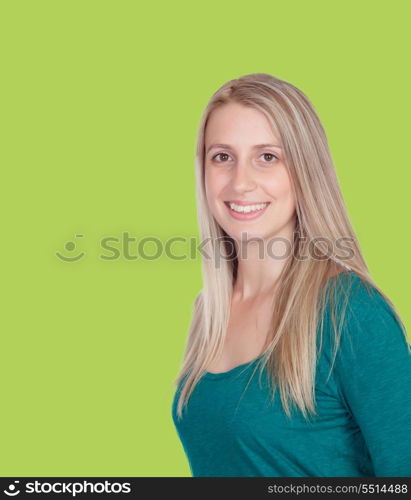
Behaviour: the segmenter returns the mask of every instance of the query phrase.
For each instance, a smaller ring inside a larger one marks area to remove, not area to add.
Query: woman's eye
[[[266,156],[266,157],[268,156],[276,159],[277,161],[278,159],[274,154],[270,153],[264,153],[260,156]],[[268,161],[268,163],[270,163],[273,161]]]
[[[224,153],[219,153],[212,158],[214,161],[217,157],[221,156],[225,156],[225,157],[229,156],[228,154]]]

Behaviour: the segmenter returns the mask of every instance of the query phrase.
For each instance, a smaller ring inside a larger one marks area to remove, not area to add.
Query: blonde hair
[[[177,407],[177,415],[181,419],[183,408],[210,363],[222,353],[229,318],[231,298],[238,265],[237,259],[220,259],[217,267],[215,246],[218,242],[231,240],[211,214],[206,200],[204,180],[205,132],[208,119],[213,110],[232,102],[251,107],[264,113],[281,142],[285,159],[292,181],[296,202],[297,226],[293,245],[299,255],[311,254],[308,247],[315,238],[320,237],[315,245],[316,259],[289,259],[283,268],[272,309],[272,318],[268,346],[259,360],[262,370],[267,364],[272,386],[272,398],[278,383],[283,407],[290,417],[290,404],[295,403],[305,417],[310,413],[315,415],[315,372],[317,357],[316,345],[318,324],[323,325],[323,314],[326,302],[325,281],[329,286],[329,302],[335,338],[334,355],[338,349],[339,335],[348,299],[345,288],[338,287],[339,280],[327,280],[333,271],[353,271],[362,279],[368,291],[373,287],[388,301],[407,339],[405,329],[393,304],[372,280],[347,214],[324,129],[312,105],[304,93],[289,83],[266,73],[254,73],[229,81],[214,93],[203,113],[198,132],[196,156],[196,183],[198,216],[202,241],[209,241],[213,248],[208,254],[210,258],[202,258],[203,288],[196,298],[184,356],[183,365],[175,382],[177,386],[184,380]],[[336,241],[344,237],[345,247],[350,249],[351,257],[348,267],[335,254]],[[336,325],[337,312],[335,305],[342,294],[346,297]],[[332,244],[332,250],[325,244],[324,239]]]

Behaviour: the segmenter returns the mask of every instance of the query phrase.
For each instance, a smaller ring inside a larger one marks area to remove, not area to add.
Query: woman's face
[[[253,237],[266,240],[276,236],[291,236],[295,226],[295,210],[296,206],[289,174],[283,159],[283,153],[279,139],[273,133],[267,119],[263,113],[255,109],[236,103],[229,103],[213,111],[210,115],[205,134],[205,181],[207,202],[213,216],[226,233],[237,241],[245,240],[240,234],[247,232],[247,238]]]

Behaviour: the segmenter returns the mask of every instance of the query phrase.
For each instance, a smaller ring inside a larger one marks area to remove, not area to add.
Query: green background
[[[252,72],[268,72],[299,87],[312,101],[326,129],[347,207],[373,278],[392,300],[409,328],[409,182],[410,50],[409,2],[331,1],[178,2],[98,1],[3,1],[0,5],[2,168],[2,254],[1,371],[0,472],[2,476],[189,476],[190,470],[171,418],[172,385],[180,366],[194,299],[202,285],[200,259],[102,260],[100,242],[106,236],[121,238],[124,231],[137,238],[152,236],[164,241],[173,236],[198,238],[194,177],[194,147],[200,115],[213,92],[228,80]],[[57,251],[66,255],[87,252],[78,262],[65,262],[55,256]],[[74,252],[63,248],[68,240],[76,243]],[[175,252],[184,253],[185,245],[177,243]]]

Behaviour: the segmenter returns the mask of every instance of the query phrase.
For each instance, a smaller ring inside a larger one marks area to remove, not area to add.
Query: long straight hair
[[[281,142],[296,198],[296,229],[293,241],[293,255],[311,255],[314,241],[316,258],[299,259],[295,258],[288,259],[280,276],[275,298],[272,302],[272,315],[267,347],[257,363],[263,369],[266,364],[273,396],[278,385],[284,410],[290,418],[290,405],[295,404],[307,419],[309,413],[315,415],[315,373],[317,358],[317,338],[318,326],[323,324],[323,316],[328,296],[335,339],[334,352],[336,356],[348,297],[347,289],[339,285],[340,280],[326,279],[335,272],[354,272],[359,276],[369,293],[373,287],[387,300],[407,340],[405,328],[392,302],[372,280],[349,218],[339,185],[325,132],[312,105],[303,92],[288,82],[264,73],[254,73],[229,81],[213,94],[201,118],[198,134],[195,161],[197,208],[201,239],[210,243],[212,249],[202,260],[203,288],[196,297],[182,367],[175,382],[178,386],[184,379],[177,407],[177,415],[181,419],[183,409],[196,385],[212,361],[221,356],[227,330],[233,286],[237,277],[238,258],[220,259],[222,249],[224,256],[233,251],[230,238],[213,217],[206,201],[204,177],[205,131],[210,114],[216,109],[229,103],[238,103],[263,112]],[[344,249],[350,254],[349,265],[337,256],[336,247],[343,237]],[[336,305],[343,296],[342,308],[337,312]]]

